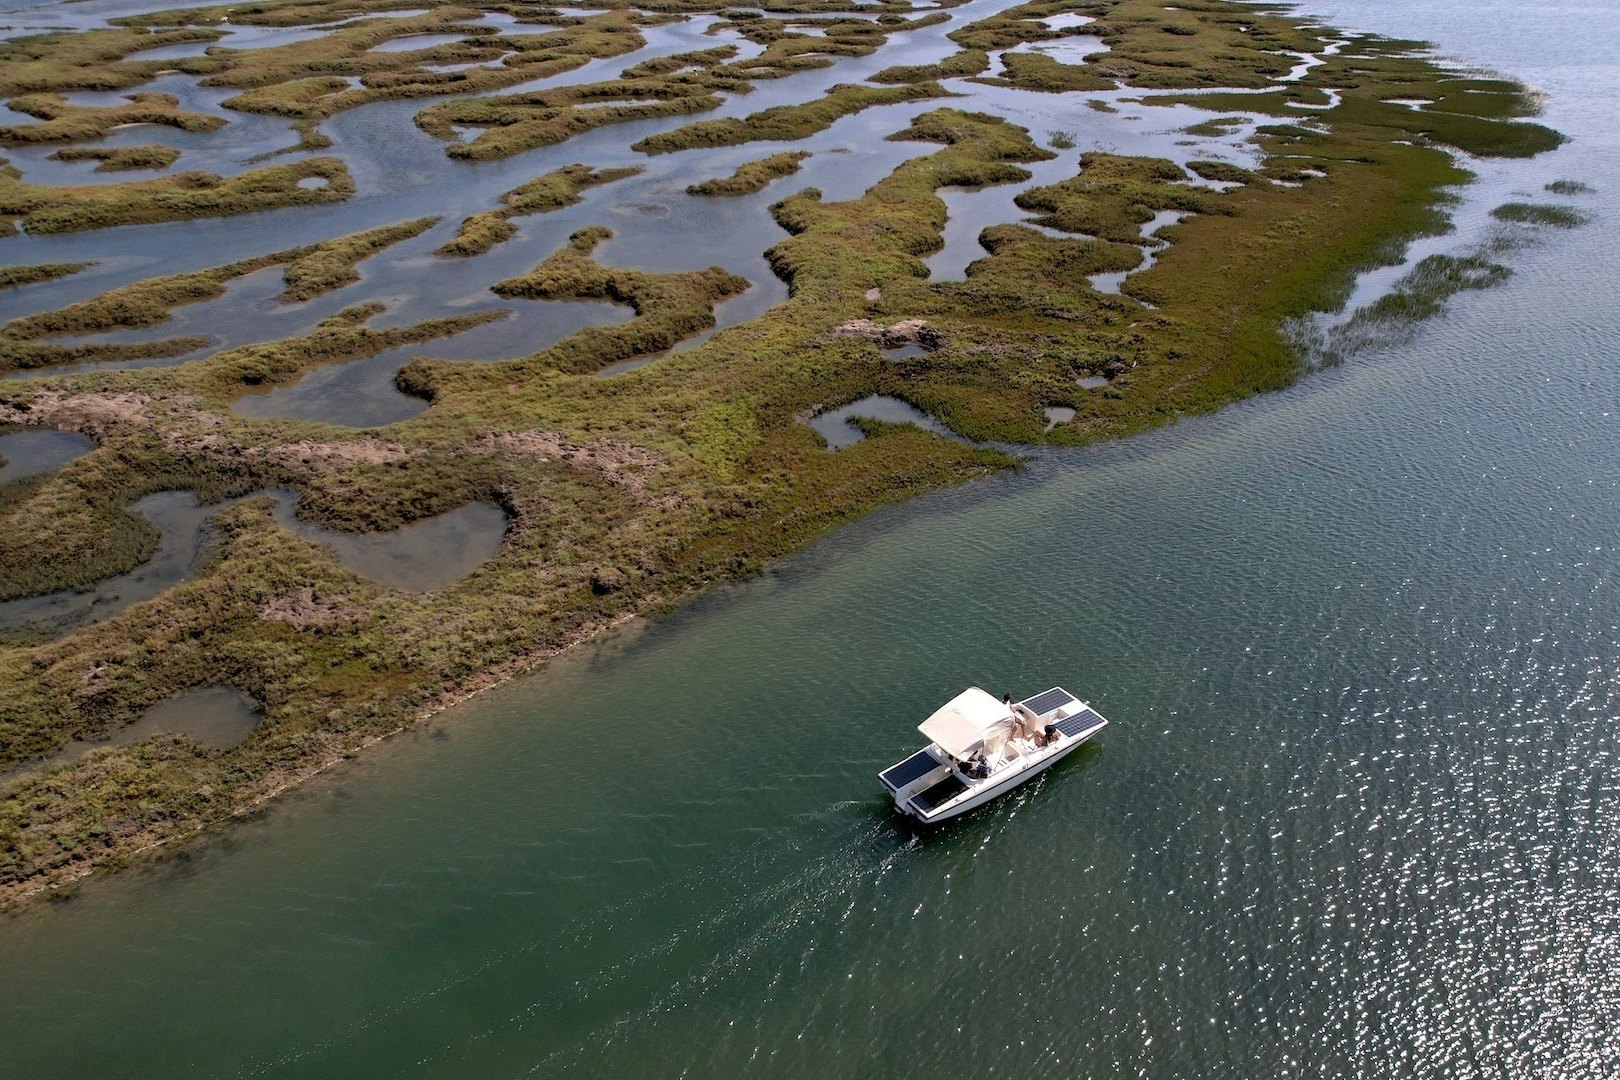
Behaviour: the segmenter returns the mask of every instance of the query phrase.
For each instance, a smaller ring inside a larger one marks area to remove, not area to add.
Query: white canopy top
[[[983,748],[987,741],[999,745],[1016,724],[1016,719],[1005,704],[980,688],[972,687],[957,696],[919,725],[919,731],[956,758],[963,760]]]

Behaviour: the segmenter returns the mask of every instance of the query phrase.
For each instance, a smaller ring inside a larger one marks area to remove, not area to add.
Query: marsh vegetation
[[[1519,202],[1510,202],[1494,208],[1491,213],[1498,220],[1520,224],[1566,228],[1574,228],[1586,223],[1586,215],[1570,207]]]
[[[799,172],[802,162],[811,155],[804,151],[782,153],[741,165],[728,177],[717,178],[690,185],[686,189],[689,194],[708,196],[734,196],[754,193],[761,190],[773,180],[792,175]]]

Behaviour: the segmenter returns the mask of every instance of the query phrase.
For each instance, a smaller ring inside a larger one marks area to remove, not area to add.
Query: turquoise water
[[[1599,5],[1325,3],[1313,6],[1343,25],[1438,39],[1449,54],[1511,71],[1549,92],[1548,121],[1576,138],[1548,159],[1485,170],[1451,246],[1480,239],[1488,207],[1564,176],[1593,183],[1587,228],[1541,235],[1511,255],[1515,277],[1400,341],[1309,377],[1293,390],[1118,445],[1036,459],[1028,468],[875,515],[750,581],[447,714],[179,860],[94,886],[72,902],[0,924],[0,1042],[8,1075],[451,1077],[1280,1075],[1595,1076],[1620,1072],[1620,915],[1620,771],[1611,730],[1620,686],[1615,548],[1620,528],[1616,285],[1616,11]],[[881,800],[874,773],[915,747],[920,716],[969,682],[1020,695],[1060,680],[1114,720],[1094,744],[993,808],[926,836],[907,831]]]

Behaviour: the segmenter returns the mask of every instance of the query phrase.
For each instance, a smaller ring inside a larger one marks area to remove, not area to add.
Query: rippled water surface
[[[756,579],[448,714],[188,858],[90,888],[74,902],[0,925],[0,1046],[15,1076],[1282,1076],[1599,1076],[1620,1073],[1620,841],[1614,737],[1620,616],[1614,551],[1620,529],[1615,231],[1620,199],[1614,128],[1616,12],[1605,4],[1316,2],[1339,25],[1438,39],[1448,54],[1512,71],[1548,92],[1548,120],[1576,140],[1545,160],[1485,170],[1450,245],[1473,241],[1489,207],[1567,176],[1599,189],[1579,202],[1593,223],[1519,248],[1508,285],[1467,297],[1405,344],[1360,354],[1284,393],[1118,445],[1038,458],[1026,469],[875,515]],[[925,836],[904,829],[879,796],[874,773],[914,747],[919,716],[969,682],[1023,694],[1059,681],[1085,694],[1114,722],[1095,743],[995,807]]]

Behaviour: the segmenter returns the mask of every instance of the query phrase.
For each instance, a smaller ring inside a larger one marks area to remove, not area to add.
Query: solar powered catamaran
[[[930,745],[880,773],[878,778],[893,795],[897,809],[925,823],[935,823],[965,813],[1011,790],[1072,752],[1109,723],[1086,703],[1058,686],[1016,703],[1001,700],[973,686],[944,705],[918,727],[931,740]]]

